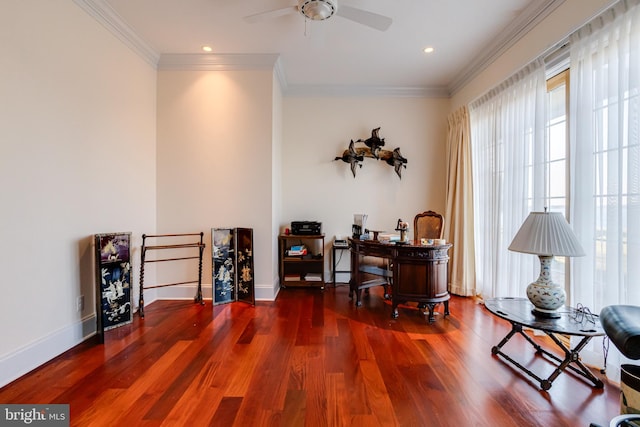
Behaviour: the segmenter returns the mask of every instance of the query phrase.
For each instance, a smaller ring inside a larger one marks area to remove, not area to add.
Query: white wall
[[[248,70],[244,71],[158,71],[157,142],[157,233],[184,233],[204,231],[206,244],[203,280],[209,296],[211,292],[211,227],[253,227],[256,299],[274,297],[273,269],[272,200],[273,170],[272,166],[273,112],[273,70]],[[158,264],[157,279],[159,283],[176,283],[196,276],[193,263]],[[167,298],[180,290],[166,288],[158,294]]]
[[[321,221],[326,238],[326,255],[334,235],[350,236],[354,214],[363,213],[369,215],[367,227],[371,229],[393,231],[399,218],[412,223],[415,214],[429,209],[444,213],[445,201],[446,165],[444,161],[446,142],[446,117],[449,107],[449,99],[401,98],[345,98],[325,97],[307,98],[291,97],[284,100],[284,130],[282,182],[283,210],[281,228],[289,227],[290,221],[307,220]],[[366,158],[354,179],[348,163],[333,160],[348,147],[350,140],[365,139],[371,136],[371,129],[380,127],[379,137],[385,138],[385,150],[400,147],[402,155],[408,159],[407,168],[402,170],[402,179],[397,176],[393,167],[371,158]],[[329,259],[327,255],[325,270],[329,280]]]
[[[0,15],[0,127],[0,237],[0,269],[2,276],[0,283],[0,386],[76,344],[95,331],[94,277],[92,236],[96,233],[132,231],[136,245],[142,230],[155,229],[155,70],[131,51],[71,1],[5,0]],[[86,297],[84,311],[76,311],[76,302],[79,295]]]
[[[282,89],[279,80],[274,73],[273,82],[273,135],[272,140],[273,144],[272,155],[273,172],[272,187],[272,237],[272,256],[271,260],[273,268],[271,274],[271,283],[276,284],[272,295],[274,300],[278,290],[279,275],[278,264],[278,241],[276,237],[280,231],[280,223],[282,216],[282,155],[283,133],[283,104]]]

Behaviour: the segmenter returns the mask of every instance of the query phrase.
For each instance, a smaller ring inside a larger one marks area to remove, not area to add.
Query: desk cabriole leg
[[[426,306],[427,306],[429,315],[428,316],[428,320],[430,323],[435,322],[435,319],[434,310],[437,303],[427,303]]]
[[[392,317],[393,319],[397,319],[399,317],[399,313],[396,305],[392,309]]]

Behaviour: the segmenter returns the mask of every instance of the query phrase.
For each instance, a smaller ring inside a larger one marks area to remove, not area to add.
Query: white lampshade
[[[586,255],[580,243],[562,214],[558,212],[531,212],[513,239],[508,249],[515,252],[527,253],[531,254],[551,256],[569,256],[573,257]]]

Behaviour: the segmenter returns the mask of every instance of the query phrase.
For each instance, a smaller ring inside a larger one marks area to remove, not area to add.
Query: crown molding
[[[155,68],[157,65],[160,55],[150,46],[127,24],[122,19],[105,0],[74,0],[74,2],[86,12],[93,17],[121,41],[130,48],[147,62]]]
[[[266,69],[273,69],[276,65],[279,58],[279,54],[208,54],[161,54],[158,63],[158,70],[206,71],[252,70]]]
[[[492,43],[470,62],[469,66],[455,77],[449,87],[450,94],[453,95],[478,75],[516,43],[564,2],[566,0],[546,0],[540,2],[536,1],[532,2],[501,32],[500,37],[496,38]]]
[[[318,96],[329,97],[370,96],[393,97],[449,97],[449,93],[446,87],[431,88],[413,87],[388,87],[348,85],[288,85],[281,59],[279,54],[161,54],[158,64],[158,71],[206,71],[273,70],[274,74],[279,81],[283,94],[287,96]]]
[[[367,97],[412,98],[449,98],[450,94],[446,87],[402,87],[380,86],[348,85],[289,85],[286,91],[284,91],[286,96],[297,97],[313,96],[314,97]]]
[[[380,97],[414,97],[447,98],[451,95],[446,87],[427,88],[423,87],[393,87],[325,85],[288,85],[286,78],[286,74],[279,54],[160,54],[152,48],[129,26],[105,0],[74,0],[75,3],[93,17],[120,40],[155,68],[159,70],[182,70],[215,71],[272,69],[280,84],[283,94],[287,96],[312,96],[335,97],[363,96]]]
[[[275,63],[274,70],[275,75],[279,82],[282,93],[286,93],[288,89],[288,83],[286,79],[286,75],[282,61],[280,57],[278,57]]]

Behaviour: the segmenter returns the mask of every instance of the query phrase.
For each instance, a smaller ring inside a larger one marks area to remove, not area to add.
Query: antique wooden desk
[[[577,309],[566,307],[561,309],[561,318],[550,318],[536,317],[531,311],[533,306],[527,298],[492,298],[485,300],[485,307],[493,314],[506,320],[511,323],[512,329],[502,340],[498,345],[492,348],[492,354],[501,356],[506,360],[539,382],[542,389],[547,390],[551,388],[553,382],[562,371],[568,369],[593,383],[596,388],[602,388],[603,384],[580,360],[579,353],[593,337],[605,334],[598,317],[581,314]],[[542,378],[534,373],[502,351],[502,347],[517,333],[521,335],[535,348],[537,353],[545,355],[557,363],[556,368],[548,378]],[[523,327],[527,327],[541,331],[548,335],[557,346],[561,348],[564,354],[564,359],[561,359],[554,354],[544,349],[523,331]],[[555,334],[583,337],[573,349],[567,347]]]
[[[408,301],[416,302],[422,307],[428,307],[430,323],[435,320],[434,309],[437,304],[444,303],[444,314],[449,315],[448,302],[450,298],[447,287],[448,283],[448,251],[452,244],[424,246],[407,244],[403,245],[381,243],[377,241],[356,239],[350,238],[351,264],[350,297],[355,293],[357,306],[361,306],[361,293],[363,289],[381,285],[387,282],[385,278],[369,280],[365,280],[366,274],[372,272],[361,263],[361,258],[365,256],[384,258],[388,260],[392,266],[390,274],[391,283],[392,317],[398,318],[398,305]]]

